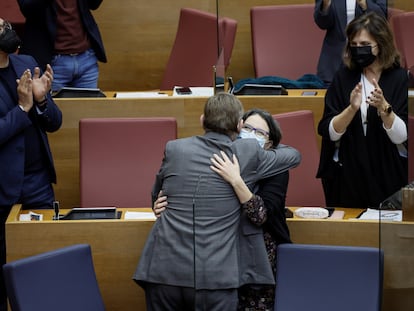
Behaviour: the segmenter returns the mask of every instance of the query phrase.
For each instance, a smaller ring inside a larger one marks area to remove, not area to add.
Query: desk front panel
[[[108,311],[129,311],[145,310],[145,301],[144,292],[132,279],[133,274],[148,234],[153,224],[153,220],[143,221],[96,220],[66,221],[52,221],[52,211],[40,211],[34,211],[43,214],[45,221],[39,222],[23,222],[15,221],[18,216],[19,212],[11,213],[6,225],[7,247],[7,260],[10,261],[55,249],[79,243],[86,243],[91,245],[93,260],[98,282],[106,307]]]
[[[63,123],[61,129],[49,135],[49,139],[57,173],[57,185],[55,185],[56,198],[64,208],[71,208],[79,205],[79,120],[83,118],[112,117],[173,117],[177,118],[178,138],[202,134],[203,130],[200,124],[200,117],[203,112],[204,105],[207,99],[206,97],[166,97],[154,98],[118,99],[109,97],[102,98],[55,99],[63,114]],[[293,90],[291,96],[246,96],[240,97],[246,111],[252,108],[262,108],[273,114],[306,109],[314,111],[315,127],[323,114],[324,90],[319,91],[317,96],[300,97],[300,90]]]
[[[108,310],[117,310],[128,311],[145,310],[145,299],[143,290],[131,280],[141,254],[144,244],[153,224],[153,220],[93,220],[71,221],[52,221],[52,211],[36,211],[44,214],[44,221],[38,222],[21,222],[17,220],[21,207],[16,205],[10,214],[6,224],[7,250],[7,260],[10,261],[58,248],[78,243],[87,243],[91,245],[95,269],[102,294]],[[368,246],[377,247],[381,244],[385,252],[384,303],[383,311],[411,311],[414,307],[414,272],[412,263],[414,262],[414,223],[381,223],[381,236],[379,231],[380,225],[375,221],[363,221],[351,219],[359,212],[346,210],[345,217],[350,219],[338,220],[321,220],[287,219],[293,243],[337,245]],[[327,269],[335,267],[335,263],[327,262]]]

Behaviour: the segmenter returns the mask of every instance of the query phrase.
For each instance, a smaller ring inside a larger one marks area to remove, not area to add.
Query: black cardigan
[[[407,158],[400,155],[396,145],[391,142],[384,129],[382,121],[375,107],[369,106],[367,114],[367,129],[366,136],[364,136],[360,113],[357,113],[340,140],[339,157],[339,162],[333,162],[333,156],[336,144],[329,139],[329,124],[332,118],[344,110],[349,105],[350,93],[355,86],[361,79],[361,71],[352,71],[346,68],[341,68],[337,73],[325,96],[325,106],[323,116],[318,125],[318,132],[322,137],[322,144],[320,162],[317,177],[322,178],[327,202],[327,206],[342,207],[378,207],[380,202],[399,189],[407,183],[408,165]],[[407,124],[408,106],[408,76],[406,70],[396,67],[383,71],[379,83],[385,98],[392,106],[395,113]]]

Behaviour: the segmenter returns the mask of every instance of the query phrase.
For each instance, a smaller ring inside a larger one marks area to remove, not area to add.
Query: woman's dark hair
[[[377,43],[379,52],[377,58],[380,65],[385,69],[395,66],[400,66],[400,56],[395,46],[392,32],[387,19],[374,12],[370,12],[356,18],[349,23],[346,29],[347,43],[345,47],[344,62],[349,69],[354,69],[359,67],[355,64],[354,64],[351,58],[350,43],[359,32],[365,29],[373,38]]]
[[[279,124],[273,118],[271,114],[266,111],[265,111],[261,109],[255,108],[248,111],[243,115],[242,120],[244,121],[248,118],[253,115],[258,115],[264,119],[267,124],[269,128],[269,138],[272,142],[272,148],[275,148],[280,142],[282,137],[282,133]]]

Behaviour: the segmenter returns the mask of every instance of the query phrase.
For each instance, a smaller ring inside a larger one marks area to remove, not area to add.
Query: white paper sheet
[[[179,88],[179,86],[175,86],[173,90],[173,96],[183,96],[187,97],[196,96],[205,96],[209,97],[214,95],[214,88],[212,87],[190,87],[192,94],[177,94],[176,89],[177,88]]]
[[[156,218],[153,212],[146,212],[126,211],[124,217],[124,219],[132,219],[149,220],[155,220]]]
[[[400,210],[385,210],[367,209],[359,218],[359,219],[364,220],[379,220],[381,216],[381,220],[388,221],[402,221],[402,211]]]
[[[117,92],[115,97],[118,98],[149,98],[160,97],[164,97],[168,96],[168,94],[161,92]]]

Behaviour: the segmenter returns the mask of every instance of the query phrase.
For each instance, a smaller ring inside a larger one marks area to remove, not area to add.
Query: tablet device
[[[57,98],[75,98],[94,97],[106,97],[106,96],[100,89],[90,88],[81,88],[67,87],[63,87],[58,91],[53,94],[52,97]]]
[[[251,84],[245,84],[240,87],[241,88],[235,89],[233,93],[236,95],[288,95],[288,93],[286,89],[281,85],[273,85]]]
[[[102,219],[119,219],[122,213],[117,211],[115,207],[94,207],[92,208],[74,208],[65,215],[59,218],[61,220],[81,220]]]

